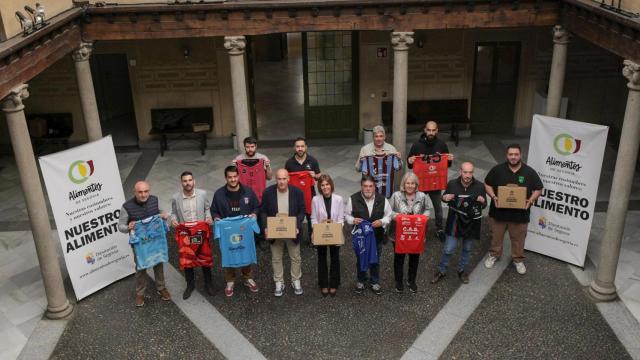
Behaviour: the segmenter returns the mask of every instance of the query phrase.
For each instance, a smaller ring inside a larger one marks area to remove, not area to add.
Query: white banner
[[[79,300],[108,285],[133,273],[135,268],[131,249],[128,243],[128,235],[118,231],[117,226],[121,207],[125,200],[113,144],[111,136],[61,152],[39,158],[40,165],[57,228],[67,268],[77,299]]]
[[[585,259],[594,211],[608,130],[607,126],[598,125],[538,115],[534,115],[527,163],[538,172],[545,186],[542,194],[531,208],[531,220],[529,224],[525,248],[579,266],[583,267]]]

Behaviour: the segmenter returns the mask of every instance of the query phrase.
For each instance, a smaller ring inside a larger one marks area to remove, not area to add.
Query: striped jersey
[[[387,198],[390,198],[393,192],[394,172],[400,170],[401,166],[400,160],[396,155],[390,154],[392,155],[373,155],[364,157],[361,162],[360,171],[364,174],[370,174],[375,180],[377,192]]]

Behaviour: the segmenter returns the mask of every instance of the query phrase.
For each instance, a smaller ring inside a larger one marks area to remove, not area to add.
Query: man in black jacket
[[[470,258],[473,242],[480,237],[481,220],[482,210],[486,205],[486,196],[484,184],[473,177],[474,165],[469,162],[463,162],[460,167],[460,176],[448,182],[447,188],[442,196],[442,200],[449,204],[449,209],[445,231],[446,239],[438,269],[431,283],[435,283],[441,280],[446,274],[449,261],[457,248],[458,240],[462,240],[462,251],[458,262],[457,271],[459,279],[465,284],[469,282],[468,273],[464,270]]]
[[[447,153],[448,155],[448,166],[450,167],[454,159],[454,155],[450,153],[447,144],[437,137],[438,131],[438,124],[434,121],[429,121],[425,124],[424,131],[419,140],[412,145],[407,158],[408,168],[412,169],[415,158],[424,156]],[[446,238],[443,229],[443,215],[441,201],[441,190],[435,190],[426,192],[429,196],[432,202],[435,212],[435,222],[438,236],[442,242]]]
[[[235,166],[229,166],[224,169],[226,184],[216,191],[213,198],[211,208],[211,214],[214,220],[219,219],[236,216],[245,215],[256,217],[259,207],[259,202],[254,192],[250,188],[240,184],[238,171]],[[258,287],[252,276],[252,269],[251,264],[240,268],[245,284],[253,294],[258,291]],[[233,296],[236,273],[236,268],[225,268],[225,282],[226,280],[225,295],[229,297]]]
[[[276,172],[276,184],[266,188],[263,194],[261,209],[262,224],[267,224],[266,218],[275,216],[279,213],[283,213],[296,218],[296,238],[292,239],[278,239],[270,240],[272,257],[273,277],[275,284],[275,288],[274,295],[278,297],[284,295],[284,279],[283,258],[285,244],[291,263],[291,270],[292,286],[296,295],[302,295],[303,291],[300,280],[302,275],[301,270],[300,240],[302,233],[302,224],[306,215],[305,210],[304,196],[301,190],[289,184],[289,177],[288,172],[284,169],[278,169]],[[265,227],[264,232],[267,238],[269,238],[269,229]]]

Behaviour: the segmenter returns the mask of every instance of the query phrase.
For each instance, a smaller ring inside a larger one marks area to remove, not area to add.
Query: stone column
[[[248,110],[248,95],[246,85],[245,68],[244,55],[246,44],[245,36],[225,36],[224,41],[224,47],[228,50],[230,57],[231,80],[234,110],[237,149],[240,153],[244,150],[243,141],[245,137],[251,136],[251,128]]]
[[[393,90],[393,125],[392,129],[393,135],[393,144],[402,155],[406,155],[407,104],[408,70],[408,53],[409,47],[414,41],[413,37],[414,32],[391,32],[391,41],[394,51],[394,67]]]
[[[545,115],[553,117],[558,117],[560,113],[562,95],[564,83],[567,58],[567,49],[569,41],[569,32],[560,25],[556,25],[553,29],[553,39],[554,43],[551,68],[545,113]]]
[[[52,238],[49,217],[30,139],[24,112],[23,100],[28,97],[27,85],[23,84],[11,90],[10,94],[2,101],[2,109],[5,114],[14,154],[20,178],[37,254],[48,304],[46,312],[46,316],[51,319],[59,319],[68,316],[72,311],[72,306],[67,299],[58,260],[56,248],[57,244]]]
[[[97,105],[89,60],[92,52],[92,42],[81,42],[80,46],[71,54],[75,64],[76,76],[83,115],[89,141],[94,141],[102,138],[102,133],[98,109]]]
[[[629,198],[634,177],[640,142],[640,65],[628,60],[624,61],[623,75],[629,80],[627,84],[629,91],[623,125],[617,157],[606,218],[604,235],[600,252],[596,278],[592,282],[590,288],[590,294],[598,300],[607,301],[617,298],[615,279],[622,239]]]

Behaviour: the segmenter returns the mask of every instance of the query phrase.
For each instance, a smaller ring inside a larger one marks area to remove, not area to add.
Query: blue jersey
[[[390,198],[393,192],[393,184],[395,171],[400,170],[400,159],[395,155],[375,155],[373,156],[367,156],[362,159],[360,171],[365,174],[370,174],[375,179],[375,183],[378,193],[388,198]]]
[[[260,229],[255,218],[248,216],[237,216],[226,218],[216,221],[214,235],[215,239],[219,239],[222,267],[229,268],[235,268],[257,263],[256,251],[254,239],[254,233],[259,233]]]
[[[164,220],[155,215],[142,220],[136,221],[134,228],[130,233],[129,243],[133,246],[136,260],[136,269],[140,270],[149,268],[163,262],[168,262],[168,251],[166,234],[169,230]]]
[[[359,225],[353,227],[352,238],[353,248],[359,261],[359,271],[363,272],[368,270],[371,264],[376,264],[379,262],[376,244],[376,240],[372,223],[365,220]]]

